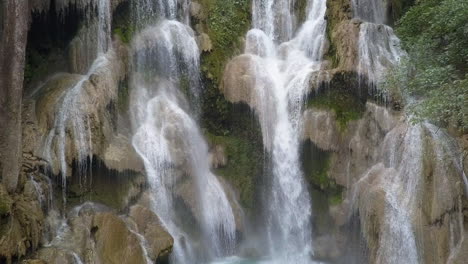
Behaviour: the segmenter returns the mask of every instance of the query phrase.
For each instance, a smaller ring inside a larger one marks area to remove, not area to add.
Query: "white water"
[[[67,132],[70,131],[72,141],[69,145],[76,154],[77,161],[80,162],[88,157],[92,157],[92,142],[88,117],[84,115],[84,109],[82,109],[86,104],[82,102],[83,96],[83,84],[89,79],[91,75],[106,67],[108,60],[105,55],[101,55],[95,61],[87,74],[81,77],[77,83],[65,92],[56,108],[56,115],[53,128],[49,132],[48,136],[46,137],[44,149],[45,150],[44,157],[50,162],[54,160],[59,160],[60,172],[62,176],[62,188],[64,203],[65,201],[66,185],[66,181],[68,173],[67,152],[67,143],[68,137]],[[54,146],[56,149],[55,153],[56,157],[51,157],[54,152]]]
[[[378,89],[379,82],[380,82],[384,79],[386,71],[399,63],[405,52],[400,47],[400,41],[394,33],[392,28],[383,24],[365,23],[367,22],[361,24],[359,36],[359,49],[358,47],[359,59],[358,72],[366,77],[369,85],[371,89]]]
[[[252,55],[251,74],[254,78],[254,85],[255,107],[260,120],[265,148],[272,156],[272,174],[270,178],[270,184],[265,191],[267,196],[265,227],[265,242],[258,242],[264,246],[260,250],[276,262],[299,263],[310,263],[313,252],[311,224],[311,203],[299,162],[299,143],[301,110],[303,105],[303,98],[308,91],[311,74],[320,70],[325,35],[326,23],[324,19],[326,8],[326,0],[308,1],[306,22],[300,27],[295,37],[291,39],[294,20],[291,9],[291,1],[259,0],[253,2],[253,21],[254,28],[247,33],[245,53]],[[279,43],[283,40],[287,42]]]
[[[359,62],[358,63],[358,71],[361,75],[361,78],[366,78],[369,92],[380,92],[379,87],[379,83],[384,79],[386,71],[392,67],[398,64],[405,53],[400,46],[400,41],[394,33],[392,28],[386,25],[386,14],[387,10],[383,0],[352,0],[354,16],[363,20],[360,29],[358,45]]]
[[[88,72],[84,75],[72,86],[65,90],[55,109],[55,116],[54,125],[45,139],[44,146],[44,156],[51,164],[53,160],[58,160],[60,172],[62,176],[61,180],[64,204],[66,201],[66,179],[69,174],[67,160],[67,150],[76,153],[75,157],[79,163],[88,157],[92,157],[92,142],[89,117],[85,116],[83,107],[87,104],[82,101],[84,98],[84,84],[92,75],[97,73],[107,66],[108,60],[105,54],[110,46],[111,27],[110,0],[97,0],[94,4],[98,12],[96,32],[93,32],[94,37],[88,42],[96,42],[96,53],[92,55],[95,59]],[[72,140],[68,146],[73,149],[67,149],[67,141]],[[82,170],[86,169],[80,165]],[[89,43],[82,44],[88,46]],[[55,153],[55,157],[51,156]]]
[[[363,20],[379,24],[385,24],[387,21],[387,15],[386,0],[352,0],[352,4],[353,8],[354,16]]]
[[[262,29],[265,33],[275,41],[279,41],[280,42],[290,40],[294,31],[295,18],[293,10],[295,1],[293,0],[274,1],[270,0],[253,0],[253,22],[254,28]]]
[[[394,168],[396,173],[393,175],[386,175],[381,187],[385,189],[386,200],[385,211],[385,219],[380,232],[379,248],[377,252],[377,263],[387,263],[391,264],[404,263],[418,263],[419,259],[416,241],[413,231],[413,225],[411,217],[412,212],[416,212],[419,204],[418,195],[423,175],[424,154],[423,127],[419,125],[409,127],[402,141],[400,141],[398,132],[392,130],[385,138],[382,149],[383,153],[385,166],[389,168]]]
[[[208,147],[194,119],[188,112],[196,112],[197,99],[200,92],[199,61],[199,53],[193,33],[189,26],[176,20],[168,20],[176,18],[175,2],[169,1],[164,3],[159,1],[157,7],[164,7],[153,9],[152,2],[147,2],[150,12],[165,10],[164,12],[147,14],[140,5],[136,11],[137,15],[146,18],[156,15],[156,24],[146,27],[136,38],[133,44],[134,55],[136,63],[132,79],[133,94],[131,108],[135,131],[132,141],[134,147],[143,160],[151,189],[154,210],[175,240],[171,262],[180,264],[205,262],[211,259],[231,254],[234,248],[236,227],[233,211],[221,184],[215,175],[209,170]],[[174,198],[176,186],[181,181],[191,182],[188,192],[192,193],[194,211],[199,212],[198,227],[192,225],[191,229],[200,229],[201,237],[193,236],[192,231],[183,226]],[[188,83],[187,93],[192,96],[192,106],[181,91],[184,80]],[[188,20],[181,17],[182,22]]]

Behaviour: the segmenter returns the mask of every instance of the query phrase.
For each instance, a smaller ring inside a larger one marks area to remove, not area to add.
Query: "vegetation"
[[[224,134],[216,134],[208,130],[205,134],[211,146],[218,145],[224,147],[227,163],[224,167],[215,170],[216,174],[226,179],[235,189],[239,191],[241,205],[245,208],[253,208],[257,184],[263,172],[264,156],[263,141],[259,123],[247,105],[242,104],[234,105],[228,104],[230,110],[223,128],[227,132]]]
[[[210,16],[194,23],[202,26],[211,39],[213,46],[213,50],[209,52],[204,52],[201,57],[201,65],[203,76],[203,82],[204,86],[202,110],[203,114],[203,126],[216,135],[226,135],[229,133],[228,128],[229,119],[232,106],[225,100],[224,96],[220,93],[219,86],[225,66],[232,57],[238,54],[242,53],[243,43],[242,38],[246,33],[250,27],[251,16],[250,12],[251,0],[235,0],[231,1],[213,0],[201,0],[200,2],[203,7],[204,12]]]
[[[215,170],[216,174],[224,178],[233,185],[235,189],[239,191],[241,205],[245,208],[252,208],[254,199],[255,187],[255,180],[261,171],[262,161],[261,159],[262,153],[258,153],[259,149],[246,139],[238,136],[216,136],[208,134],[207,136],[210,143],[220,145],[224,147],[228,163],[225,167],[219,168]]]
[[[207,75],[217,83],[221,78],[225,65],[230,58],[237,53],[240,53],[242,49],[242,38],[250,27],[250,0],[234,0],[230,1],[216,0],[202,0],[201,2],[208,15],[205,21],[200,21],[206,25],[207,33],[213,43],[213,51],[203,55],[202,60],[202,69]]]
[[[327,197],[330,204],[337,204],[341,203],[342,199],[342,187],[336,184],[334,180],[330,179],[328,173],[330,168],[331,156],[331,152],[324,151],[315,146],[316,145],[309,140],[308,140],[302,144],[302,148],[301,152],[302,158],[302,167],[305,174],[306,179],[312,187],[312,188],[317,189],[325,193]]]
[[[308,102],[308,107],[315,107],[321,109],[332,110],[335,112],[337,121],[341,131],[344,131],[349,121],[359,119],[362,115],[365,110],[365,104],[362,102],[354,95],[351,92],[334,89],[326,91],[312,98]]]
[[[403,46],[408,52],[408,57],[400,66],[389,73],[385,82],[385,86],[390,92],[398,96],[400,89],[404,96],[400,96],[406,98],[411,98],[417,100],[408,100],[408,108],[412,116],[413,122],[418,122],[425,119],[429,119],[442,125],[454,125],[464,132],[468,127],[468,106],[467,102],[468,90],[468,40],[466,36],[468,32],[468,0],[428,0],[420,1],[405,14],[397,24],[397,34],[401,38]]]
[[[116,10],[113,15],[112,22],[113,20],[112,27],[112,33],[120,38],[126,44],[130,43],[132,39],[135,32],[135,26],[131,18],[130,13],[130,5],[127,1],[118,6]]]

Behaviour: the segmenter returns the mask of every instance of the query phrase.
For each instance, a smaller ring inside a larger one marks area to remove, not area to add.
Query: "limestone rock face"
[[[73,160],[84,159],[83,153],[87,155],[97,155],[109,168],[121,171],[128,169],[141,172],[143,168],[143,163],[130,144],[129,136],[119,132],[116,121],[117,117],[115,112],[108,111],[109,107],[114,107],[117,100],[119,84],[126,77],[128,64],[128,52],[121,42],[115,41],[112,49],[108,52],[92,73],[88,73],[88,76],[73,74],[57,74],[49,79],[31,100],[35,105],[34,112],[37,118],[36,122],[37,130],[36,147],[33,152],[49,161],[54,174],[58,174],[64,164],[58,164],[64,153],[66,164],[70,168]],[[68,177],[72,169],[67,169]],[[78,90],[76,95],[69,95]],[[66,104],[64,100],[70,100]]]
[[[108,213],[98,213],[93,220],[93,228],[96,230],[94,235],[96,240],[96,251],[99,258],[103,263],[115,264],[120,263],[145,263],[145,256],[137,235],[129,231],[124,221],[115,215]]]
[[[28,251],[37,249],[41,240],[44,227],[44,215],[42,206],[36,189],[26,186],[23,193],[8,194],[4,186],[0,183],[0,259],[6,259],[8,263],[17,257],[21,257],[26,255]]]
[[[118,135],[113,135],[104,151],[103,160],[107,167],[114,169],[120,172],[127,170],[131,170],[137,172],[144,172],[144,167],[142,162],[139,156],[135,151],[133,147],[130,143],[131,140],[127,137],[121,134],[116,134]]]
[[[166,258],[172,251],[173,239],[161,225],[158,216],[142,206],[136,206],[131,209],[129,216],[119,216],[109,208],[99,204],[88,202],[75,207],[67,214],[68,218],[65,223],[54,216],[53,211],[49,216],[49,225],[54,226],[51,230],[56,230],[60,226],[59,234],[51,234],[49,245],[38,250],[30,261],[44,261],[48,263],[139,263],[154,262]]]
[[[444,130],[427,123],[412,125],[401,114],[371,103],[367,103],[365,112],[359,120],[349,121],[345,129],[340,131],[334,111],[310,108],[305,111],[303,117],[303,138],[311,141],[320,149],[331,152],[328,174],[329,179],[344,187],[344,199],[341,203],[330,208],[330,213],[336,226],[343,227],[350,223],[353,212],[359,212],[361,227],[369,252],[368,256],[371,263],[385,263],[392,245],[405,230],[393,230],[390,236],[388,232],[391,221],[402,221],[397,226],[404,226],[414,233],[413,239],[418,242],[415,247],[417,252],[424,252],[424,263],[444,263],[448,261],[457,261],[465,244],[464,234],[460,227],[466,223],[466,217],[463,213],[468,203],[464,185],[462,160],[459,154],[461,148],[455,139]],[[390,210],[401,205],[401,211],[407,213],[407,220],[402,220],[399,209]],[[409,247],[409,243],[405,249],[400,249],[403,255]],[[329,254],[321,251],[320,254]]]
[[[202,33],[198,36],[197,37],[197,41],[199,48],[200,51],[203,52],[208,52],[212,51],[213,47],[212,41],[211,40],[208,34],[204,33]]]
[[[331,165],[328,171],[328,177],[345,188],[344,201],[338,206],[333,207],[332,216],[337,226],[344,226],[347,222],[345,215],[352,215],[353,210],[359,212],[361,226],[369,251],[370,263],[384,263],[385,256],[395,253],[388,252],[390,245],[399,239],[404,230],[394,230],[393,235],[388,234],[390,221],[404,221],[397,224],[414,231],[415,252],[423,252],[424,263],[444,263],[449,260],[454,261],[460,256],[464,241],[460,228],[464,222],[463,210],[468,202],[464,191],[462,162],[459,155],[460,149],[456,141],[443,130],[429,124],[412,125],[399,114],[367,102],[366,111],[360,120],[350,121],[344,131],[339,132],[334,112],[310,108],[304,114],[304,137],[312,141],[317,147],[332,152]],[[407,220],[400,219],[399,210],[407,212]],[[402,258],[412,252],[400,249]],[[450,246],[450,241],[454,241],[455,247]],[[390,209],[396,206],[402,209]]]
[[[130,217],[135,221],[138,233],[142,234],[145,238],[148,244],[149,249],[148,253],[151,259],[155,260],[165,258],[171,253],[174,240],[167,231],[161,224],[159,217],[151,211],[139,205],[135,205],[130,210]]]
[[[230,61],[227,65],[225,69],[220,88],[226,99],[232,103],[243,102],[249,105],[252,109],[256,109],[256,103],[255,92],[253,91],[254,85],[254,76],[251,75],[250,67],[252,67],[253,61],[253,55],[245,54],[236,57]]]

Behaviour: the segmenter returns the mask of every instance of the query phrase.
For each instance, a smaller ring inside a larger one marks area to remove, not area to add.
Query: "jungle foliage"
[[[400,66],[394,69],[389,73],[385,82],[385,87],[394,93],[401,90],[400,97],[405,98],[410,113],[414,122],[418,122],[427,119],[434,121],[443,126],[452,125],[465,132],[468,127],[468,105],[467,101],[468,89],[468,0],[426,0],[420,1],[407,12],[397,23],[396,31],[402,42],[403,47],[408,53],[407,58],[403,60]]]

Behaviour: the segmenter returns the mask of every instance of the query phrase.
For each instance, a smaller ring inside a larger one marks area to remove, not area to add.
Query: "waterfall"
[[[313,252],[311,224],[311,203],[299,162],[299,138],[301,127],[300,120],[304,97],[309,88],[309,82],[311,74],[320,70],[325,36],[326,22],[324,18],[326,9],[326,0],[308,1],[306,20],[293,39],[291,35],[294,16],[291,10],[292,1],[256,0],[253,3],[253,24],[254,28],[247,33],[245,53],[251,55],[251,66],[250,70],[254,80],[255,109],[260,121],[265,149],[271,156],[272,169],[269,186],[264,190],[267,196],[265,227],[265,254],[276,260],[289,263],[310,263]]]
[[[261,29],[274,40],[281,41],[286,41],[290,39],[293,33],[295,20],[293,9],[295,1],[293,0],[276,1],[272,0],[253,0],[253,27]]]
[[[360,24],[358,51],[359,58],[358,65],[358,71],[362,79],[366,80],[370,93],[380,93],[379,84],[385,76],[386,70],[398,64],[400,60],[405,54],[400,45],[400,41],[394,33],[392,28],[386,25],[386,7],[383,0],[352,0],[354,16],[364,21]],[[361,84],[365,82],[361,80]]]
[[[53,128],[49,132],[45,140],[44,155],[49,162],[56,159],[59,161],[60,172],[62,176],[62,189],[64,202],[65,202],[66,186],[66,181],[68,172],[67,153],[67,143],[70,139],[67,138],[67,130],[71,129],[73,142],[70,142],[69,148],[73,147],[76,154],[76,160],[80,162],[88,157],[92,157],[92,143],[88,116],[84,115],[84,109],[82,109],[86,104],[82,101],[83,97],[84,84],[90,77],[90,76],[103,68],[107,65],[108,61],[105,56],[100,56],[93,64],[88,73],[80,78],[71,88],[66,90],[56,109],[56,115]],[[56,148],[56,158],[51,157],[55,146]]]
[[[385,24],[387,21],[387,12],[385,0],[352,0],[352,4],[353,8],[354,16],[363,20],[371,22],[378,24]]]
[[[58,160],[59,164],[59,171],[62,176],[62,197],[65,204],[66,201],[66,183],[67,175],[72,174],[68,170],[67,153],[72,153],[82,170],[86,169],[80,163],[88,157],[92,157],[92,147],[91,128],[90,121],[85,109],[87,102],[85,101],[86,95],[84,86],[91,76],[106,69],[109,63],[108,57],[105,53],[109,49],[110,43],[110,29],[111,25],[110,4],[110,0],[97,0],[94,4],[98,12],[96,31],[91,33],[95,36],[89,41],[96,44],[93,50],[97,51],[93,55],[94,61],[87,73],[83,75],[70,87],[64,91],[55,108],[55,118],[53,127],[49,132],[44,141],[43,152],[44,157],[52,164],[52,160]],[[87,47],[90,43],[82,43]],[[55,157],[51,156],[55,153]]]
[[[377,263],[418,263],[419,258],[412,224],[411,213],[417,211],[418,201],[418,193],[421,186],[421,180],[423,173],[423,159],[424,155],[423,150],[424,146],[423,137],[423,126],[415,125],[417,126],[410,126],[402,141],[399,141],[399,134],[395,134],[396,130],[389,133],[384,140],[383,147],[385,166],[396,170],[395,175],[387,175],[382,183],[382,187],[385,191],[386,202],[385,209],[385,218],[381,232],[379,244],[379,248],[377,252]]]
[[[166,228],[174,238],[174,247],[170,262],[179,264],[204,262],[230,254],[234,251],[236,226],[233,210],[220,182],[210,170],[207,145],[196,123],[196,115],[198,104],[198,96],[201,92],[199,54],[193,31],[189,26],[177,20],[176,1],[141,1],[135,7],[138,20],[153,17],[156,23],[140,24],[143,29],[137,36],[132,44],[134,59],[134,71],[131,76],[132,90],[131,108],[134,131],[132,142],[134,147],[143,160],[150,186],[153,210],[157,213]],[[188,209],[178,207],[176,199],[178,190],[183,182],[190,186],[183,191],[192,193],[190,205],[199,225],[187,227],[184,223],[179,211]],[[179,20],[184,22],[188,20],[183,15]],[[189,112],[195,112],[193,117]]]

